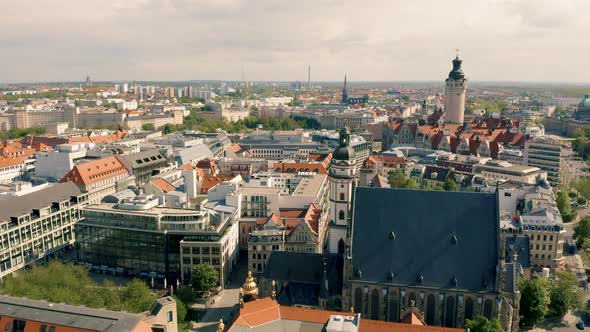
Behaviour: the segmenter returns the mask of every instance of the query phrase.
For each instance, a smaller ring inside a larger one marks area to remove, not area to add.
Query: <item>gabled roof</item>
[[[124,165],[114,156],[111,156],[80,164],[73,167],[59,182],[64,182],[71,181],[80,186],[85,186],[110,178],[125,174],[129,174]]]
[[[433,326],[415,325],[365,319],[353,313],[304,308],[292,306],[281,305],[271,298],[264,298],[253,301],[244,303],[236,318],[231,324],[228,331],[233,332],[251,331],[254,332],[258,331],[271,332],[279,331],[288,332],[321,332],[326,330],[326,325],[330,320],[332,316],[358,316],[358,332],[454,332],[465,331],[465,329],[450,328]]]
[[[471,291],[494,291],[496,279],[496,267],[499,263],[499,211],[496,193],[479,193],[357,187],[355,192],[354,213],[352,236],[352,262],[353,274],[350,279],[387,284],[396,284],[447,289],[465,289]]]
[[[155,178],[157,179],[152,179],[150,182],[160,189],[165,193],[176,190],[177,188],[173,185],[164,179],[162,178]]]

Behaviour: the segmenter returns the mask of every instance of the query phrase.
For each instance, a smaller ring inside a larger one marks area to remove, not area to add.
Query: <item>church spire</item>
[[[341,104],[345,104],[348,102],[347,85],[347,77],[345,73],[344,81],[343,90],[342,88],[342,93]]]

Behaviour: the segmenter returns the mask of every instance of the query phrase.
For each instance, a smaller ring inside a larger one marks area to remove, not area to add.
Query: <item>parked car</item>
[[[585,324],[581,319],[576,325],[577,328],[581,330],[584,330],[585,328]]]

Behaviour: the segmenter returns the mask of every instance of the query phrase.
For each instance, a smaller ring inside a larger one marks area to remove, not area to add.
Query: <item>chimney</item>
[[[182,170],[182,175],[184,179],[184,185],[186,194],[188,199],[192,199],[196,198],[198,192],[197,188],[197,184],[196,173],[194,169],[186,169]]]

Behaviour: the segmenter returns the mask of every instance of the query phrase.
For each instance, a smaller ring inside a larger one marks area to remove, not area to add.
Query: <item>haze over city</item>
[[[346,72],[351,81],[440,81],[448,70],[448,64],[458,49],[472,81],[516,81],[581,83],[590,81],[587,56],[590,52],[590,45],[579,36],[590,29],[590,22],[579,16],[590,11],[590,2],[583,0],[544,0],[362,1],[258,1],[236,0],[202,1],[171,0],[167,1],[136,0],[124,1],[74,1],[60,0],[48,2],[26,0],[22,1],[3,1],[0,5],[0,52],[3,65],[0,83],[55,81],[79,81],[89,74],[97,81],[130,80],[181,80],[204,79],[227,80],[307,80],[307,66],[311,64],[313,81],[340,81]]]

